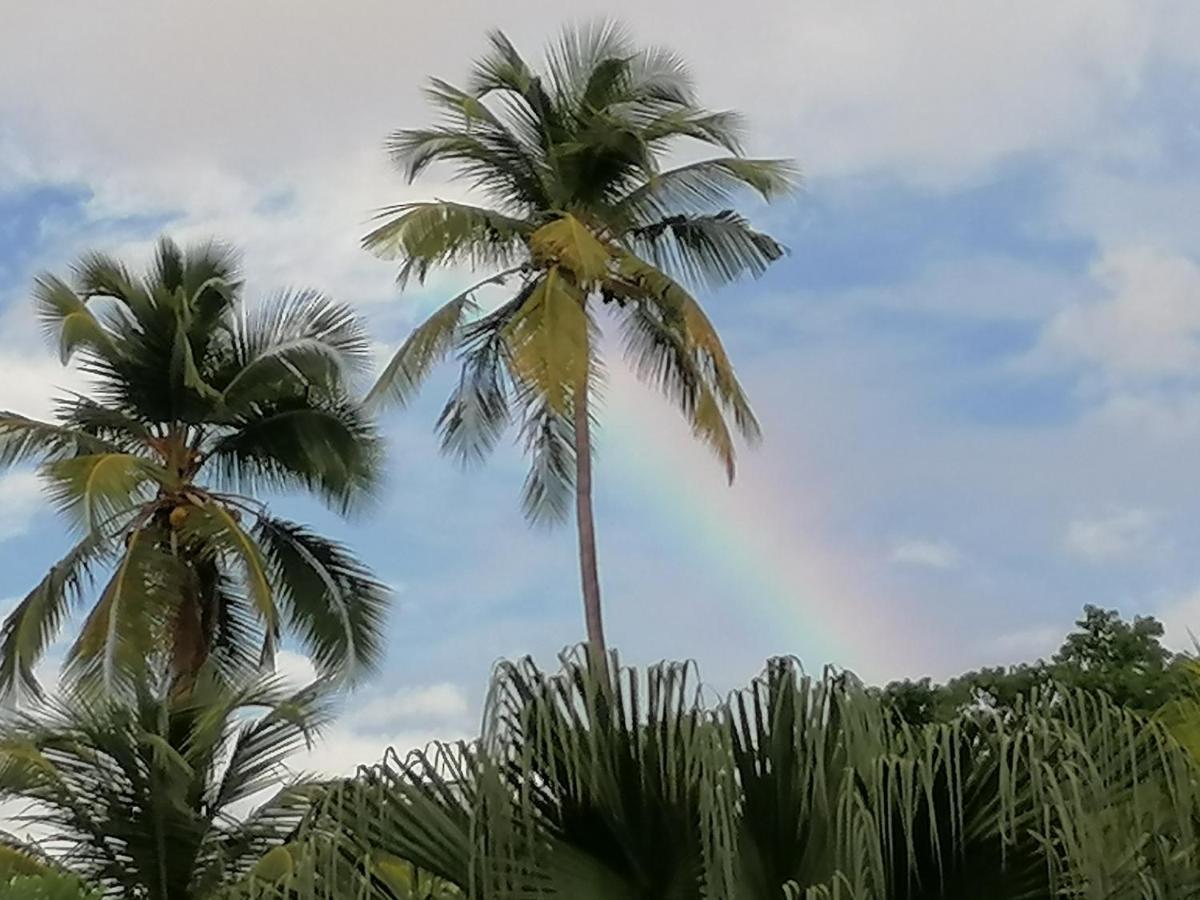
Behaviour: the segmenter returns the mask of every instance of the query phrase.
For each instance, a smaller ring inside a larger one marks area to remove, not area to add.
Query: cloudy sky
[[[795,653],[813,670],[833,661],[872,679],[953,671],[1047,654],[1087,602],[1161,616],[1182,644],[1200,616],[1200,228],[1200,132],[1197,128],[1199,8],[1189,3],[1106,0],[959,3],[620,0],[570,5],[572,17],[617,16],[643,41],[668,44],[691,59],[706,104],[749,114],[755,154],[795,156],[805,173],[805,190],[787,204],[745,210],[792,249],[767,277],[705,297],[765,425],[765,445],[746,453],[734,488],[659,400],[613,367],[598,463],[599,534],[610,638],[631,661],[692,657],[719,690],[747,680],[770,654]],[[386,349],[466,277],[449,276],[399,296],[390,267],[357,249],[372,209],[405,199],[461,194],[441,173],[410,187],[388,168],[380,147],[389,130],[428,121],[419,86],[427,75],[461,79],[490,27],[502,27],[532,58],[564,22],[561,2],[144,2],[51,4],[6,0],[0,63],[0,408],[44,415],[54,391],[73,382],[38,340],[27,293],[34,271],[61,270],[86,247],[142,258],[155,235],[219,236],[240,245],[255,293],[303,284],[359,305]],[[464,471],[438,455],[431,431],[449,376],[444,372],[414,408],[386,419],[392,457],[385,491],[370,514],[348,523],[286,497],[279,504],[355,545],[397,592],[384,673],[358,696],[315,764],[337,768],[375,757],[383,746],[470,731],[493,660],[530,652],[546,664],[582,634],[572,532],[529,531],[519,515],[520,453],[507,445],[486,468]],[[19,599],[66,546],[62,526],[45,510],[30,472],[0,477],[0,598]]]

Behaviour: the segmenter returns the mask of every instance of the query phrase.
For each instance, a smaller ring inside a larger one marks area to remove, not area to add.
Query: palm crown
[[[291,694],[274,681],[235,687],[225,685],[203,673],[188,693],[156,694],[143,682],[132,701],[75,695],[9,722],[0,745],[0,797],[26,803],[19,820],[36,825],[42,834],[40,847],[113,897],[170,900],[209,899],[256,864],[270,866],[270,853],[298,826],[317,787],[288,781],[280,788],[284,758],[305,746],[330,716],[331,708],[319,685]],[[260,803],[248,816],[242,813],[256,798]]]
[[[102,570],[109,575],[66,660],[69,674],[115,687],[152,668],[191,678],[208,659],[228,678],[268,661],[284,627],[297,634],[323,672],[344,672],[368,668],[376,660],[387,591],[343,548],[299,524],[273,517],[251,494],[263,488],[300,488],[345,511],[360,501],[374,482],[380,448],[374,425],[350,395],[350,380],[367,359],[367,341],[351,311],[313,292],[292,293],[246,310],[235,255],[216,243],[185,250],[163,239],[147,274],[137,279],[116,260],[95,254],[76,265],[71,282],[46,274],[35,282],[37,313],[65,363],[74,358],[93,384],[91,395],[62,396],[52,423],[0,412],[0,463],[37,462],[51,497],[82,534],[75,545],[8,617],[0,634],[0,684],[6,691],[38,690],[33,667]]]
[[[627,356],[638,375],[657,386],[681,409],[697,437],[714,449],[733,479],[736,432],[755,440],[760,429],[718,336],[688,287],[720,284],[745,273],[761,274],[784,250],[727,206],[746,188],[771,199],[790,188],[793,167],[783,160],[746,159],[741,154],[739,117],[698,107],[686,69],[677,56],[660,49],[636,50],[617,27],[599,25],[567,32],[550,51],[543,75],[530,68],[503,34],[492,34],[490,53],[477,63],[466,89],[434,79],[427,95],[443,116],[437,127],[399,131],[390,138],[389,150],[411,180],[436,161],[446,163],[493,204],[489,208],[445,201],[403,204],[383,211],[383,223],[363,239],[366,247],[401,260],[400,280],[421,279],[437,267],[466,265],[494,270],[486,280],[456,296],[416,329],[392,360],[371,395],[404,403],[437,362],[457,350],[462,374],[437,423],[445,450],[468,461],[491,449],[514,417],[532,459],[522,498],[527,515],[535,521],[564,518],[575,487],[587,598],[591,538],[589,389],[599,373],[597,306],[608,307],[621,331]],[[485,315],[475,315],[478,288],[511,279],[517,284],[513,297]],[[663,160],[684,140],[721,149],[724,155],[663,169]]]

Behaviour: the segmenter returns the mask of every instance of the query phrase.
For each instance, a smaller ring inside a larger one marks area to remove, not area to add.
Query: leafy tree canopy
[[[1127,621],[1116,611],[1087,604],[1075,630],[1066,636],[1059,650],[1049,660],[973,670],[939,685],[928,678],[892,682],[882,689],[883,698],[900,718],[914,724],[950,721],[968,707],[980,705],[1001,710],[1013,708],[1020,698],[1027,698],[1036,689],[1051,686],[1106,692],[1119,706],[1146,713],[1155,712],[1191,687],[1190,657],[1170,651],[1162,645],[1163,625],[1153,617],[1137,616]]]

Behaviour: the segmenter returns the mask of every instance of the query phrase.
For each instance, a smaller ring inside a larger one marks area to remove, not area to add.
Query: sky
[[[380,358],[470,275],[454,272],[399,293],[393,265],[358,248],[375,208],[409,199],[469,197],[441,171],[408,186],[381,151],[389,131],[430,121],[420,89],[428,75],[461,81],[491,28],[503,28],[532,59],[565,22],[615,16],[643,42],[669,45],[691,61],[703,102],[749,116],[752,154],[796,158],[804,189],[770,208],[747,199],[742,209],[791,250],[766,276],[702,296],[765,426],[762,446],[743,450],[734,486],[666,404],[612,359],[597,453],[598,534],[609,640],[629,663],[692,658],[717,692],[746,683],[772,654],[796,654],[812,672],[832,663],[874,681],[1027,660],[1051,653],[1087,602],[1160,617],[1179,647],[1200,624],[1200,284],[1200,127],[1199,6],[1163,0],[977,0],[974,4],[749,0],[730,5],[654,0],[573,3],[230,2],[6,3],[0,42],[0,408],[46,416],[56,391],[80,384],[40,340],[28,295],[36,271],[64,272],[80,251],[97,248],[139,261],[162,232],[184,241],[217,236],[241,247],[252,295],[306,285],[356,305],[379,340]],[[410,409],[386,416],[388,473],[375,507],[347,522],[295,497],[272,502],[354,546],[395,591],[384,664],[305,764],[341,772],[397,747],[473,732],[493,662],[530,653],[545,666],[583,635],[573,531],[528,529],[517,504],[524,466],[514,440],[484,466],[465,470],[439,455],[432,428],[452,374],[442,370]],[[0,603],[15,604],[67,547],[64,525],[46,510],[35,475],[19,469],[0,475]],[[281,664],[299,679],[312,667],[294,647]]]

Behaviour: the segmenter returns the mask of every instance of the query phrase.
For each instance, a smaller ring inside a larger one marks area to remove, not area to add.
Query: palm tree
[[[74,359],[91,381],[91,393],[61,396],[53,422],[0,411],[0,464],[36,461],[51,499],[79,531],[78,541],[7,618],[0,633],[0,690],[39,693],[34,667],[102,571],[108,575],[66,659],[71,678],[117,686],[140,677],[149,664],[189,680],[209,659],[230,680],[268,661],[284,628],[297,635],[322,672],[352,675],[369,669],[378,658],[387,591],[345,548],[300,524],[274,517],[253,495],[261,489],[300,489],[343,511],[365,499],[375,479],[380,448],[374,425],[352,396],[352,378],[367,362],[368,342],[352,311],[310,291],[290,293],[246,309],[235,254],[214,242],[184,250],[164,238],[146,275],[137,279],[118,261],[96,253],[81,259],[69,281],[49,274],[36,279],[36,313],[65,363]]]
[[[110,897],[144,900],[197,900],[217,896],[226,886],[264,866],[301,820],[316,789],[283,778],[282,760],[305,745],[330,715],[327,695],[320,683],[290,694],[274,679],[234,688],[204,671],[186,694],[140,682],[132,699],[76,693],[7,722],[0,748],[0,797],[28,804],[22,818],[45,834],[38,844]],[[269,799],[245,816],[241,811],[268,789]]]
[[[381,861],[409,866],[478,898],[745,900],[776,898],[867,900],[1042,900],[1066,896],[1096,900],[1200,896],[1200,859],[1196,831],[1200,773],[1167,730],[1101,696],[1064,689],[1003,716],[975,711],[952,723],[914,728],[898,721],[850,675],[803,676],[794,660],[775,660],[751,687],[712,707],[703,703],[691,666],[662,665],[644,674],[595,665],[594,655],[567,657],[562,673],[546,675],[528,661],[498,669],[481,738],[476,744],[437,746],[385,762],[326,793],[289,849],[306,876],[272,886],[305,897],[339,896],[403,897],[371,874]]]
[[[689,288],[720,285],[747,273],[757,276],[784,253],[781,246],[728,207],[745,188],[771,199],[790,189],[793,171],[789,162],[742,157],[740,120],[735,114],[701,109],[682,60],[662,48],[636,49],[618,27],[603,24],[569,31],[550,50],[544,72],[534,71],[501,32],[490,35],[491,51],[476,64],[466,89],[432,79],[427,95],[443,119],[436,127],[397,131],[388,148],[411,182],[435,162],[445,162],[492,205],[486,207],[438,200],[390,207],[363,244],[380,255],[401,259],[400,284],[441,267],[469,266],[490,270],[487,278],[454,297],[411,334],[371,392],[374,399],[405,403],[437,362],[456,351],[462,373],[437,423],[444,450],[466,462],[490,452],[514,417],[532,463],[523,488],[523,509],[534,522],[564,519],[574,497],[588,641],[593,650],[604,651],[592,494],[593,399],[601,372],[600,308],[620,329],[628,359],[638,375],[664,392],[734,478],[734,430],[755,441],[760,429],[718,336]],[[482,287],[515,283],[512,298],[481,315],[474,298]],[[725,155],[664,168],[678,145],[689,141]]]

